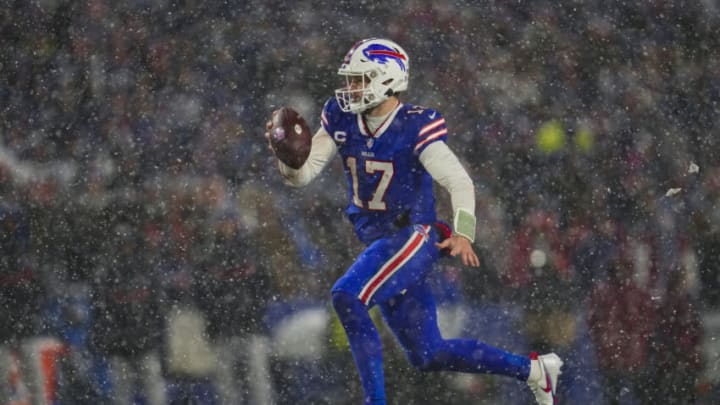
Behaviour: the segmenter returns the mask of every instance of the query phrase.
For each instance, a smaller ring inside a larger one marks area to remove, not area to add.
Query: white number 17
[[[362,208],[366,207],[371,210],[387,210],[384,198],[391,181],[394,174],[394,167],[392,162],[371,160],[366,160],[365,165],[364,172],[368,174],[373,174],[377,172],[382,172],[379,182],[376,186],[371,198],[366,204],[359,198],[358,187],[359,189],[357,158],[351,156],[346,159],[347,166],[350,172],[352,180],[353,199],[353,203],[357,206]]]

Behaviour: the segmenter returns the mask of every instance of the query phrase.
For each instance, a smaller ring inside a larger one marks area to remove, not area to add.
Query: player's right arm
[[[279,170],[285,179],[287,184],[296,187],[305,186],[317,176],[337,154],[337,148],[333,140],[324,128],[320,127],[312,139],[312,144],[310,153],[305,163],[298,169],[294,169],[286,165],[282,161],[278,160]]]
[[[305,186],[319,174],[335,156],[338,152],[337,146],[330,134],[332,126],[337,122],[337,117],[340,112],[335,97],[330,97],[323,107],[321,118],[321,125],[315,134],[312,139],[311,151],[305,163],[298,169],[294,169],[288,166],[278,159],[279,170],[285,179],[287,184],[296,187]],[[269,131],[272,126],[272,122],[270,120],[266,125],[266,130],[265,137],[270,143],[270,136]]]

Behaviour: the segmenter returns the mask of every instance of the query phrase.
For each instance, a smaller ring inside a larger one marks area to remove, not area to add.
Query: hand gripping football
[[[273,112],[272,121],[272,125],[269,130],[270,138],[270,144],[277,158],[287,165],[294,169],[300,168],[308,158],[311,149],[312,137],[310,130],[305,120],[298,112],[291,108],[287,107],[283,107]]]

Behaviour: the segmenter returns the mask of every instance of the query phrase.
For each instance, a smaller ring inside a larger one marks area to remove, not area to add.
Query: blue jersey
[[[419,154],[432,142],[445,142],[447,138],[447,129],[444,118],[435,110],[417,106],[400,104],[374,133],[368,129],[361,114],[348,113],[341,111],[334,96],[326,102],[321,116],[322,126],[333,138],[342,160],[348,184],[349,203],[346,213],[361,241],[368,244],[379,238],[397,232],[399,228],[413,224],[433,224],[436,220],[432,178],[419,161]]]

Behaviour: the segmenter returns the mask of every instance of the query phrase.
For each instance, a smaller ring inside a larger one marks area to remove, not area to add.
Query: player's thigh
[[[386,323],[406,351],[428,351],[427,348],[435,346],[442,338],[437,322],[437,312],[436,303],[431,288],[425,281],[409,289],[404,293],[386,302],[380,303],[379,307]]]
[[[414,226],[406,228],[390,237],[378,240],[369,246],[357,259],[344,275],[336,283],[333,288],[333,292],[340,291],[356,296],[368,307],[388,300],[422,281],[433,266],[438,257],[438,252],[435,246],[435,236],[425,227]]]

